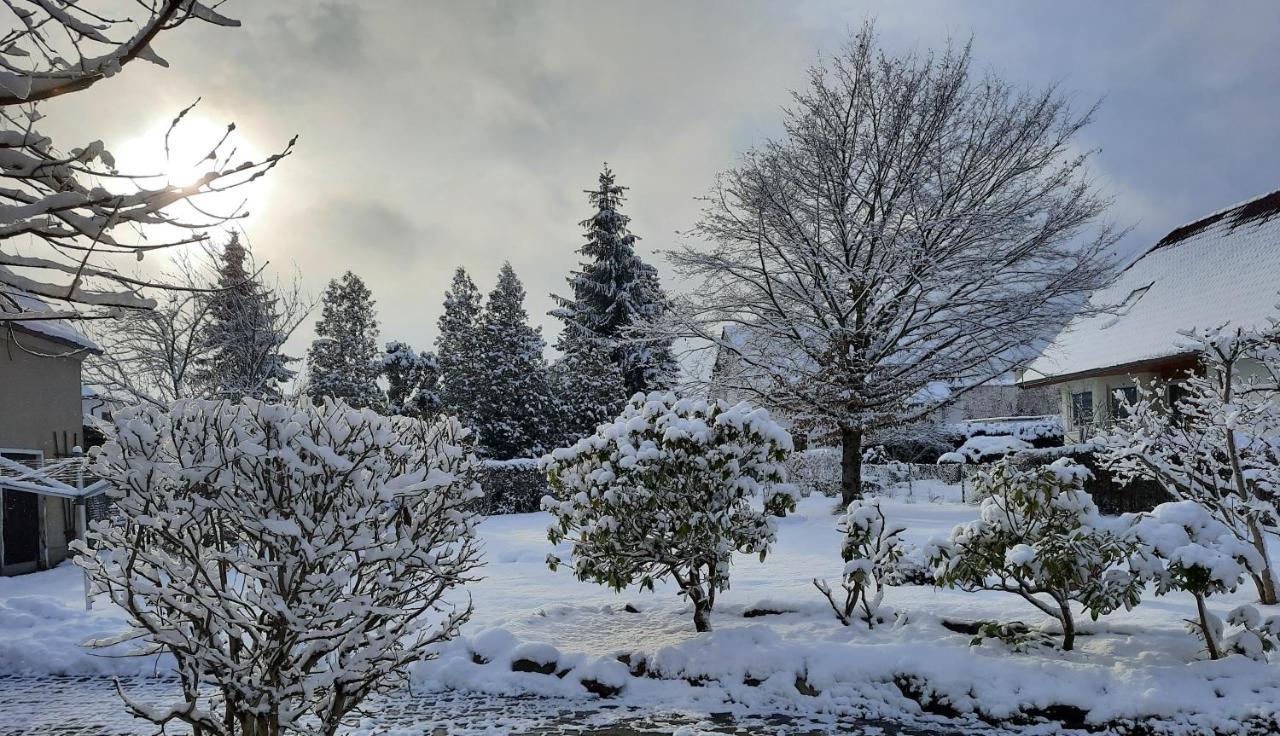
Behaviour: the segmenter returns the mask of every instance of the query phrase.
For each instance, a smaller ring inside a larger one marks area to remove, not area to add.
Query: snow
[[[1007,435],[977,435],[968,438],[954,453],[945,453],[946,460],[940,458],[938,462],[958,462],[950,457],[957,454],[964,457],[968,462],[977,463],[989,461],[993,457],[997,457],[1032,448],[1031,444],[1021,439]]]
[[[1046,416],[1000,417],[968,420],[953,426],[955,430],[962,437],[1009,435],[1028,442],[1044,439],[1060,439],[1065,435],[1058,415],[1044,415]]]
[[[462,638],[442,647],[440,658],[416,667],[414,693],[450,688],[491,693],[565,697],[584,710],[594,703],[667,711],[816,713],[895,717],[920,713],[893,683],[897,675],[923,683],[959,711],[1001,718],[1026,709],[1061,704],[1084,708],[1090,721],[1157,718],[1174,733],[1237,732],[1236,720],[1245,714],[1272,715],[1280,711],[1280,668],[1236,655],[1218,662],[1201,661],[1199,642],[1184,630],[1182,619],[1195,616],[1191,596],[1175,595],[1156,600],[1150,591],[1138,609],[1103,616],[1097,623],[1080,616],[1081,635],[1074,653],[1041,648],[1018,654],[992,640],[971,649],[970,636],[942,628],[941,621],[1022,620],[1036,630],[1053,631],[1048,620],[1015,596],[1003,593],[967,593],[917,585],[888,588],[884,603],[906,617],[905,624],[842,627],[810,582],[814,576],[837,580],[844,566],[832,500],[815,494],[801,501],[796,513],[778,521],[778,541],[764,564],[739,555],[732,571],[732,587],[718,598],[710,635],[694,633],[688,604],[677,597],[671,584],[658,583],[654,592],[612,592],[605,587],[577,581],[566,569],[552,574],[543,562],[548,551],[568,555],[568,544],[552,549],[545,539],[551,517],[544,513],[489,517],[479,527],[488,562],[482,580],[465,589],[475,600],[475,616],[462,630]],[[78,640],[122,631],[124,619],[101,598],[93,611],[84,612],[79,572],[66,563],[51,571],[0,580],[0,671],[20,673],[152,673],[156,659],[110,659],[76,647]],[[880,504],[889,522],[906,526],[905,541],[917,547],[976,517],[976,508],[953,503],[915,503],[884,496]],[[1209,598],[1210,609],[1220,617],[1253,599],[1246,587]],[[510,670],[511,661],[555,661],[563,677]],[[584,680],[623,689],[613,698],[602,701],[587,692]],[[653,676],[633,676],[615,657],[626,653],[637,672],[640,661]],[[799,677],[819,695],[804,695],[795,687]],[[783,612],[775,615],[744,617],[752,608]],[[1264,616],[1280,612],[1278,607],[1259,607]],[[481,653],[489,663],[477,664],[471,653]]]
[[[1267,317],[1275,313],[1280,265],[1280,217],[1271,216],[1237,222],[1238,214],[1253,203],[1247,203],[1215,214],[1219,219],[1186,237],[1151,249],[1123,272],[1112,285],[1093,294],[1091,304],[1117,306],[1115,313],[1080,317],[1072,321],[1028,367],[1024,380],[1063,376],[1191,352],[1178,333],[1189,328],[1210,328],[1229,323],[1234,327],[1250,328],[1265,325]]]

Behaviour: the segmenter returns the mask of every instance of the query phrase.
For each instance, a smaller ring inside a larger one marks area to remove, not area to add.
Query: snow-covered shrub
[[[1276,532],[1278,519],[1275,500],[1280,489],[1280,392],[1276,391],[1280,372],[1280,331],[1274,326],[1264,332],[1224,328],[1183,333],[1199,350],[1203,374],[1190,376],[1176,384],[1179,397],[1170,406],[1167,399],[1173,387],[1157,383],[1138,386],[1136,403],[1127,404],[1101,456],[1120,478],[1142,478],[1157,481],[1176,499],[1198,502],[1238,538],[1258,551],[1257,565],[1248,570],[1263,604],[1277,603],[1277,583],[1267,547],[1267,538]]]
[[[146,406],[119,411],[114,418],[114,437],[97,452],[93,472],[110,482],[120,524],[94,524],[76,558],[95,586],[128,614],[131,630],[99,645],[135,640],[141,653],[166,652],[174,658],[182,696],[163,707],[150,707],[121,694],[135,716],[157,723],[183,722],[203,734],[332,734],[364,699],[399,682],[410,664],[430,657],[433,644],[451,638],[471,613],[471,605],[446,602],[445,593],[465,582],[480,560],[469,502],[481,494],[463,429],[451,417],[429,424],[403,417],[388,418],[326,399],[321,406],[195,401],[176,401],[168,411]]]
[[[888,525],[878,500],[852,502],[837,528],[844,536],[840,555],[846,564],[842,576],[843,600],[838,602],[826,580],[814,579],[813,583],[829,602],[838,620],[847,627],[856,613],[870,627],[884,619],[880,613],[885,588],[891,581],[907,549],[900,536],[905,530],[903,526]]]
[[[991,463],[1003,457],[1020,451],[1032,449],[1031,443],[1009,435],[976,435],[969,438],[958,448],[952,453],[946,453],[943,457],[951,458],[952,454],[963,456],[965,462],[977,464]],[[944,460],[940,457],[938,462],[956,462],[952,459]]]
[[[888,464],[892,460],[887,451],[883,445],[877,445],[867,448],[862,454],[862,463],[865,465],[881,465]]]
[[[863,472],[863,496],[884,494],[896,485],[908,482],[912,476],[911,466],[905,463],[894,461],[888,461],[884,464],[870,465],[864,465]]]
[[[1037,446],[1060,445],[1065,435],[1060,419],[1057,415],[1044,416],[1010,417],[970,420],[962,422],[954,427],[955,432],[966,439],[978,436],[1010,436]]]
[[[1064,650],[1073,649],[1075,630],[1071,602],[1080,603],[1094,618],[1122,607],[1131,608],[1139,602],[1142,584],[1138,577],[1116,566],[1128,560],[1137,548],[1130,530],[1102,519],[1088,494],[1080,488],[1086,469],[1064,458],[1048,466],[1025,470],[1013,469],[1008,461],[1002,461],[976,483],[981,502],[979,519],[954,527],[948,540],[932,542],[929,557],[939,584],[969,590],[997,590],[1017,594],[1062,625]]]
[[[825,447],[816,447],[790,453],[786,466],[788,479],[805,495],[815,492],[828,497],[836,497],[840,495],[841,462],[841,452],[839,448]]]
[[[1224,646],[1222,621],[1207,609],[1206,598],[1219,593],[1234,591],[1244,576],[1258,567],[1259,559],[1256,550],[1234,534],[1230,528],[1193,500],[1164,503],[1138,519],[1134,529],[1143,546],[1141,552],[1132,562],[1132,568],[1146,579],[1154,581],[1157,595],[1179,590],[1190,593],[1196,602],[1197,620],[1188,620],[1191,629],[1204,643],[1209,659],[1219,659],[1229,647]],[[1246,629],[1243,638],[1248,640],[1241,649],[1261,652],[1267,639],[1252,634]],[[1241,611],[1241,621],[1252,620]]]
[[[539,466],[539,461],[530,457],[510,460],[482,460],[479,473],[484,495],[478,502],[478,510],[487,515],[526,513],[535,512],[541,509],[541,500],[548,491],[547,478]]]
[[[1225,651],[1240,654],[1259,661],[1268,661],[1268,654],[1280,648],[1280,615],[1269,616],[1264,619],[1253,605],[1242,605],[1232,610],[1227,617],[1227,624],[1238,627],[1237,631],[1224,638],[1223,642]]]
[[[793,446],[789,434],[770,419],[767,411],[746,405],[677,398],[673,393],[635,394],[614,422],[599,427],[595,433],[544,458],[549,482],[557,498],[545,497],[543,505],[556,519],[548,531],[550,542],[572,541],[573,569],[578,578],[604,584],[619,590],[635,584],[651,589],[656,581],[671,577],[693,604],[696,630],[710,631],[710,616],[717,592],[727,589],[733,551],[764,557],[775,537],[775,517],[795,507],[795,490],[784,482],[784,463]],[[562,561],[550,554],[547,562],[554,570]]]

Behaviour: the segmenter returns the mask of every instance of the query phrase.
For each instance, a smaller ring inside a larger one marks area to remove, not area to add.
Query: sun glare
[[[192,112],[171,129],[169,120],[159,121],[141,134],[125,141],[113,153],[120,173],[145,177],[145,186],[189,187],[211,170],[231,168],[245,161],[260,161],[263,153],[238,130],[227,133],[227,123]],[[232,211],[256,210],[265,195],[266,176],[249,186],[199,196],[192,203],[204,210],[225,215]],[[224,180],[214,186],[221,189],[231,182]]]

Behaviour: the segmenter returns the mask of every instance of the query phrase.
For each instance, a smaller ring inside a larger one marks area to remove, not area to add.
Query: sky
[[[428,348],[453,269],[464,265],[486,293],[507,259],[527,286],[529,314],[551,342],[560,326],[546,314],[578,259],[588,189],[606,160],[629,191],[626,206],[642,256],[660,268],[671,292],[691,287],[675,281],[659,251],[675,247],[698,218],[698,196],[750,146],[776,134],[789,90],[802,86],[807,66],[835,50],[870,16],[889,51],[924,50],[973,36],[977,67],[1031,88],[1058,83],[1081,108],[1102,100],[1095,122],[1080,135],[1080,145],[1097,150],[1091,173],[1115,201],[1109,217],[1133,228],[1120,248],[1137,253],[1178,224],[1280,187],[1280,63],[1280,2],[1219,2],[747,2],[421,2],[382,0],[228,0],[219,11],[243,22],[238,30],[190,23],[155,42],[169,69],[138,61],[93,88],[44,104],[44,128],[65,148],[101,138],[124,170],[153,166],[168,119],[200,97],[188,127],[197,140],[234,121],[243,151],[271,152],[298,134],[297,150],[250,194],[251,215],[242,225],[259,259],[286,273],[296,268],[306,289],[319,294],[327,281],[350,269],[366,279],[378,304],[383,336]]]

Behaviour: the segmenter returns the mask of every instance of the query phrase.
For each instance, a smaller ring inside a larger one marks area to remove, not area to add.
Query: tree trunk
[[[693,597],[694,609],[694,618],[695,628],[697,632],[707,632],[711,631],[711,624],[710,617],[712,608],[710,602],[700,595]]]
[[[862,429],[848,426],[840,426],[840,434],[842,450],[841,463],[841,488],[842,504],[846,506],[850,503],[862,497],[862,444],[863,434]]]
[[[1208,620],[1208,616],[1203,595],[1198,594],[1194,594],[1201,631],[1211,660],[1218,660],[1221,656],[1213,628]]]
[[[1063,631],[1063,640],[1062,651],[1072,651],[1074,647],[1074,642],[1076,634],[1073,617],[1069,602],[1059,602],[1060,617],[1059,616]]]
[[[1272,605],[1277,603],[1277,596],[1276,583],[1266,542],[1265,533],[1255,520],[1248,520],[1248,528],[1251,543],[1257,551],[1262,561],[1262,566],[1258,573],[1252,576],[1258,591],[1260,604]]]

